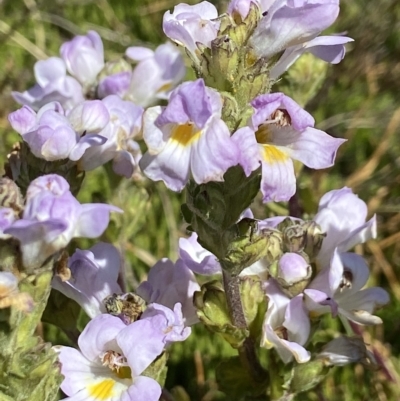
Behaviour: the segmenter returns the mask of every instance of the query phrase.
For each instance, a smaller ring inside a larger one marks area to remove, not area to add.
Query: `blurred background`
[[[349,141],[340,148],[335,166],[328,170],[319,171],[303,170],[298,185],[299,202],[307,218],[315,213],[320,198],[326,191],[349,186],[368,204],[370,215],[378,214],[378,238],[355,249],[369,260],[371,269],[370,286],[378,285],[388,289],[392,302],[378,313],[384,321],[383,325],[361,330],[380,367],[368,368],[361,365],[333,369],[326,380],[316,388],[297,397],[298,400],[378,400],[400,400],[400,61],[400,2],[396,0],[342,0],[340,16],[330,32],[343,33],[354,38],[343,61],[337,66],[322,65],[308,56],[304,57],[273,90],[283,90],[304,106],[316,119],[317,127],[336,137],[345,138]],[[19,136],[9,126],[7,115],[19,107],[10,96],[11,90],[24,91],[34,84],[33,67],[35,61],[57,55],[61,43],[89,30],[96,30],[103,39],[107,60],[118,59],[128,46],[143,45],[153,48],[165,41],[161,25],[163,13],[179,2],[171,0],[42,0],[1,0],[0,5],[0,159],[1,166]],[[107,166],[87,174],[79,199],[85,202],[109,202],[124,209],[124,215],[115,217],[111,226],[102,239],[114,243],[125,256],[126,276],[129,289],[133,289],[144,279],[149,268],[161,257],[177,258],[178,238],[187,234],[180,213],[180,204],[184,195],[171,193],[161,183],[133,182],[116,178]],[[217,389],[213,369],[221,355],[235,355],[234,351],[217,338],[195,327],[195,334],[186,342],[172,347],[166,386],[177,400],[207,401],[227,399]],[[287,214],[286,204],[263,205],[257,200],[254,206],[257,217],[263,218],[276,214]],[[53,327],[44,325],[44,335],[48,341],[67,343],[67,338]],[[327,317],[320,326],[327,333],[336,330],[344,331],[340,323]],[[90,247],[93,241],[74,241],[70,249]],[[221,13],[226,9],[227,1],[213,1]],[[188,69],[188,80],[195,77]]]

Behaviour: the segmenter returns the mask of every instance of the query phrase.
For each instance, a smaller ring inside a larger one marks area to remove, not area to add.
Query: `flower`
[[[65,113],[61,105],[57,102],[49,103],[41,108],[37,113],[28,106],[25,106],[9,115],[9,121],[12,126],[22,137],[29,146],[31,151],[36,157],[51,161],[66,159],[68,158],[75,161],[81,158],[86,149],[92,146],[97,146],[103,144],[107,139],[97,133],[109,122],[109,113],[100,100],[94,100],[92,101],[84,101],[73,108],[69,113]]]
[[[197,318],[196,311],[193,305],[193,295],[195,291],[199,291],[200,288],[193,274],[184,263],[181,259],[174,263],[167,258],[163,258],[154,265],[150,270],[146,281],[142,282],[135,292],[148,303],[157,303],[173,309],[178,302],[182,307],[183,317],[186,325],[190,325],[197,322]]]
[[[95,81],[98,74],[104,67],[104,52],[102,40],[97,32],[93,31],[89,31],[85,36],[77,35],[70,41],[63,43],[60,49],[60,54],[65,62],[69,73],[77,79],[81,84],[86,86],[91,85]]]
[[[315,38],[324,30],[334,23],[339,13],[339,0],[302,0],[298,1],[284,0],[261,0],[261,10],[263,13],[263,17],[259,22],[250,40],[252,46],[259,57],[269,58],[291,46],[298,45],[309,41]]]
[[[262,170],[261,190],[264,202],[289,200],[291,196],[295,193],[296,187],[295,177],[292,159],[301,161],[308,167],[318,169],[329,167],[333,165],[337,149],[346,140],[333,138],[324,132],[313,128],[314,120],[311,115],[304,110],[290,98],[282,93],[273,93],[259,96],[251,102],[254,109],[254,113],[250,121],[250,128],[245,128],[237,131],[233,136],[236,144],[242,144],[242,150],[240,163],[246,172],[256,169],[261,162]]]
[[[284,363],[290,362],[294,356],[297,362],[302,363],[307,362],[310,358],[310,354],[303,346],[307,341],[310,334],[310,323],[307,311],[304,305],[302,293],[291,299],[284,294],[275,280],[271,278],[265,285],[265,291],[269,300],[268,305],[268,309],[264,319],[261,343],[261,346],[267,348],[275,348]]]
[[[35,63],[34,72],[36,83],[33,87],[22,93],[13,91],[12,94],[13,98],[20,104],[30,106],[33,110],[38,110],[50,102],[58,102],[67,110],[71,109],[77,104],[84,100],[82,87],[76,79],[66,75],[66,65],[62,59],[55,57],[51,57],[46,60],[41,60]]]
[[[175,6],[172,15],[169,10],[164,14],[163,21],[163,28],[165,35],[178,44],[185,47],[192,55],[195,59],[198,52],[197,44],[200,43],[207,47],[211,47],[211,41],[217,37],[220,22],[215,20],[218,16],[218,12],[214,5],[206,1],[193,5],[189,5],[182,3]]]
[[[191,327],[186,327],[182,311],[182,306],[180,303],[176,303],[173,310],[167,307],[157,303],[151,303],[147,308],[142,315],[140,319],[145,319],[154,316],[160,316],[164,317],[165,326],[162,330],[165,335],[164,341],[167,346],[174,342],[183,341],[187,339],[191,333]]]
[[[206,87],[203,80],[199,79],[193,82],[187,82],[182,84],[172,92],[168,106],[163,108],[158,106],[147,109],[143,118],[143,136],[148,147],[148,151],[139,162],[144,174],[153,180],[162,180],[172,191],[181,191],[188,181],[191,173],[196,183],[205,183],[211,181],[223,181],[223,175],[229,167],[238,164],[238,151],[237,146],[231,139],[229,129],[221,118],[222,101],[218,92]]]
[[[113,159],[113,169],[118,174],[130,178],[134,172],[138,167],[138,163],[141,157],[141,152],[139,146],[133,139],[138,136],[142,125],[142,120],[143,108],[131,102],[122,100],[117,95],[109,95],[101,101],[110,116],[108,123],[99,134],[108,140],[100,146],[88,148],[79,162],[79,167],[83,170],[91,170]]]
[[[4,230],[11,226],[13,222],[17,219],[15,212],[12,208],[5,207],[1,207],[0,210],[0,239],[7,239],[11,237],[11,235],[7,234],[4,233]]]
[[[67,246],[71,239],[77,237],[95,238],[102,234],[108,225],[110,211],[123,212],[118,208],[105,204],[87,204],[81,205],[72,194],[69,189],[69,185],[65,179],[55,174],[50,174],[38,178],[32,181],[27,189],[26,206],[21,219],[16,221],[3,232],[11,235],[19,240],[22,253],[22,259],[25,267],[40,267],[47,258]]]
[[[73,255],[68,259],[68,267],[71,272],[71,278],[64,282],[59,276],[55,275],[52,281],[52,287],[61,292],[68,297],[73,299],[84,309],[88,316],[92,318],[106,312],[106,309],[103,302],[105,298],[113,294],[119,294],[123,293],[117,281],[121,266],[121,258],[117,249],[110,244],[99,242],[88,250],[83,250],[77,249]]]
[[[131,75],[131,80],[127,95],[127,99],[135,103],[144,107],[148,107],[161,99],[168,99],[170,93],[185,76],[186,70],[183,58],[180,52],[175,46],[170,43],[166,43],[157,47],[155,51],[142,47],[131,47],[126,50],[126,55],[131,59],[138,62]]]
[[[78,339],[79,351],[73,348],[62,346],[58,348],[61,372],[64,377],[61,387],[62,391],[69,397],[65,400],[74,400],[132,401],[141,400],[152,401],[158,401],[161,394],[161,387],[154,379],[140,374],[163,352],[165,335],[162,331],[164,326],[164,318],[158,315],[137,321],[127,326],[118,317],[102,314],[90,321]]]
[[[334,190],[327,193],[320,199],[318,211],[313,220],[318,223],[326,235],[323,241],[321,249],[318,255],[318,260],[322,268],[329,266],[334,251],[337,247],[338,252],[344,252],[355,246],[356,244],[363,243],[372,238],[376,238],[376,218],[374,215],[368,222],[366,219],[368,211],[365,202],[352,192],[350,188],[345,187],[339,190]]]
[[[373,325],[382,323],[380,318],[372,314],[374,310],[384,305],[389,302],[389,297],[386,291],[378,287],[374,287],[362,289],[367,282],[369,275],[369,269],[362,257],[353,253],[340,253],[335,249],[331,262],[330,267],[320,271],[304,292],[307,308],[316,315],[331,311],[334,317],[339,314],[358,324],[367,325]]]
[[[241,19],[244,20],[247,16],[249,13],[251,5],[254,4],[260,7],[259,0],[231,0],[229,4],[228,3],[227,13],[233,16],[236,14],[240,15]]]
[[[298,45],[291,46],[287,48],[274,66],[270,70],[270,80],[276,80],[304,53],[309,52],[321,59],[332,64],[337,64],[345,57],[345,44],[353,41],[353,39],[351,38],[339,35],[334,35],[330,36],[319,36],[312,40]]]

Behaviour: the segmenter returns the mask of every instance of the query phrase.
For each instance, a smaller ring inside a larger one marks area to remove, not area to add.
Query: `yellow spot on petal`
[[[173,129],[171,138],[172,140],[177,142],[181,145],[185,146],[189,146],[192,142],[198,139],[201,133],[201,131],[196,131],[197,128],[191,123],[185,123],[187,124],[179,125],[177,126]]]
[[[157,90],[157,93],[165,92],[171,89],[172,87],[172,83],[167,83],[163,85]]]
[[[113,394],[113,390],[115,383],[115,381],[111,379],[106,379],[98,383],[88,386],[88,389],[89,393],[94,399],[99,400],[106,400],[110,398]]]
[[[264,161],[270,164],[273,164],[286,161],[289,158],[287,154],[286,154],[278,148],[272,145],[263,145],[263,157]]]

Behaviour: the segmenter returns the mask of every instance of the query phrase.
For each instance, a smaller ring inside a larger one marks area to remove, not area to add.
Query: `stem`
[[[229,310],[233,325],[239,328],[246,329],[247,325],[242,305],[240,294],[240,280],[239,276],[233,275],[223,269],[223,280],[225,292]],[[265,381],[268,374],[262,367],[259,362],[257,357],[255,344],[251,337],[247,337],[243,344],[238,350],[240,359],[243,365],[250,373],[255,382],[260,382]]]

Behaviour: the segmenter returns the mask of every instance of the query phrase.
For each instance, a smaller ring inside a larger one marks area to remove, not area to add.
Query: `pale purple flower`
[[[22,137],[24,141],[28,144],[31,151],[36,157],[51,161],[66,159],[68,158],[74,161],[79,160],[82,156],[86,149],[92,146],[98,146],[108,140],[97,133],[106,126],[110,118],[107,110],[99,99],[92,101],[84,101],[73,108],[69,113],[65,113],[61,105],[56,102],[49,103],[41,108],[37,113],[28,106],[24,106],[20,109],[12,113],[8,117],[11,125]]]
[[[105,204],[85,204],[81,205],[71,193],[67,181],[60,176],[52,174],[39,177],[31,182],[28,188],[26,198],[26,205],[21,219],[14,222],[10,227],[5,230],[5,234],[10,234],[19,240],[22,253],[23,266],[32,268],[38,267],[50,256],[66,247],[72,238],[79,237],[95,238],[101,235],[105,230],[109,222],[109,212],[123,212],[118,208]]]
[[[161,180],[173,191],[181,191],[192,175],[195,182],[199,184],[211,181],[223,181],[223,175],[229,167],[236,165],[239,161],[237,145],[231,139],[229,129],[221,118],[222,101],[218,92],[206,87],[203,80],[199,79],[193,82],[187,82],[182,84],[172,92],[168,106],[163,108],[158,106],[147,109],[144,114],[143,131],[144,139],[148,147],[148,151],[140,161],[140,166],[145,174],[151,179],[156,181]]]
[[[149,49],[141,47],[131,47],[126,50],[126,55],[131,59],[138,62],[131,75],[131,82],[127,92],[126,98],[141,106],[146,107],[152,105],[161,99],[168,99],[171,92],[184,78],[186,71],[183,58],[179,50],[171,42],[158,46],[154,52]]]
[[[380,318],[373,315],[374,310],[384,305],[389,302],[389,297],[386,291],[378,287],[363,289],[369,277],[369,270],[363,258],[359,255],[352,253],[340,253],[335,249],[331,262],[330,267],[320,271],[304,292],[306,301],[307,308],[314,313],[320,314],[328,312],[332,312],[334,316],[339,314],[358,324],[367,325],[371,325],[378,324],[382,322]]]
[[[372,238],[376,238],[376,217],[374,216],[368,221],[366,221],[368,212],[366,203],[352,192],[350,188],[345,187],[339,190],[334,190],[327,193],[320,199],[318,211],[313,220],[320,225],[326,236],[323,241],[321,249],[318,255],[318,259],[322,268],[328,267],[334,251],[337,247],[338,252],[344,252],[355,246],[356,244],[363,243]]]
[[[118,174],[130,178],[137,167],[141,156],[140,148],[134,140],[139,134],[142,124],[142,120],[143,108],[136,105],[131,102],[122,100],[117,95],[109,95],[101,101],[110,116],[109,122],[99,134],[108,140],[100,146],[88,148],[79,163],[81,170],[91,170],[113,159],[113,169]]]
[[[186,327],[185,320],[182,313],[182,306],[179,302],[175,304],[173,310],[167,307],[157,303],[151,303],[142,314],[141,319],[150,318],[154,316],[160,316],[164,317],[164,322],[165,326],[163,327],[162,331],[165,335],[165,339],[164,339],[166,346],[174,342],[178,342],[183,341],[187,339],[191,333],[191,327]]]
[[[264,319],[262,331],[261,346],[268,349],[275,348],[284,363],[290,362],[294,357],[298,363],[303,363],[309,361],[311,355],[303,346],[308,340],[310,333],[310,323],[307,311],[304,305],[303,298],[303,293],[291,299],[284,294],[275,280],[271,278],[265,285],[265,289],[268,300],[268,309]]]
[[[163,258],[154,265],[150,270],[146,281],[142,282],[137,289],[136,293],[148,303],[157,303],[173,309],[177,303],[181,303],[184,320],[186,325],[190,325],[198,321],[195,309],[193,305],[193,292],[201,290],[192,271],[191,272],[181,259],[174,263],[167,258]]]
[[[171,40],[184,47],[196,58],[198,53],[197,42],[207,47],[211,47],[211,41],[216,38],[219,30],[220,22],[215,20],[218,16],[218,12],[214,5],[206,1],[193,5],[189,5],[182,3],[175,6],[172,15],[169,10],[164,14],[163,21],[163,28],[164,32]]]
[[[337,35],[330,36],[319,36],[307,42],[287,48],[276,64],[270,69],[270,80],[276,80],[303,54],[308,52],[321,59],[332,64],[337,64],[345,57],[345,44],[353,41],[353,39],[348,37]]]
[[[12,92],[13,97],[19,104],[30,106],[33,110],[38,110],[50,102],[58,102],[67,110],[72,108],[76,105],[84,100],[82,87],[76,79],[66,75],[66,65],[62,59],[55,57],[50,57],[49,59],[36,62],[34,68],[34,74],[37,83],[31,88],[22,93],[18,92]]]
[[[115,294],[119,294],[123,293],[117,281],[121,266],[121,258],[118,250],[111,244],[100,242],[88,250],[83,250],[77,249],[73,255],[68,259],[68,267],[71,272],[71,278],[65,282],[58,276],[54,276],[52,283],[52,287],[61,292],[68,297],[76,301],[85,311],[89,317],[93,318],[99,314],[106,313],[106,309],[103,302],[106,297]]]
[[[70,41],[63,43],[60,49],[60,54],[66,64],[69,73],[77,79],[82,85],[87,86],[94,83],[98,74],[104,68],[104,52],[102,40],[97,32],[93,31],[89,31],[85,36],[77,35]]]
[[[346,140],[333,138],[324,132],[314,128],[314,118],[304,110],[293,100],[282,93],[272,93],[259,96],[251,102],[254,109],[254,113],[250,121],[250,128],[245,128],[237,131],[233,136],[236,144],[242,144],[242,150],[240,163],[247,174],[261,163],[262,169],[261,189],[264,202],[289,200],[296,190],[296,181],[292,159],[300,161],[310,168],[320,169],[329,167],[333,165],[337,149]]]
[[[7,239],[11,237],[11,235],[7,234],[4,233],[4,230],[11,226],[14,221],[17,220],[17,217],[14,210],[12,208],[4,207],[0,207],[0,239]]]
[[[301,44],[310,41],[316,37],[324,30],[334,23],[339,13],[339,0],[300,0],[296,1],[290,0],[263,0],[261,3],[261,9],[264,16],[259,22],[250,40],[250,42],[258,56],[269,58],[289,47]]]
[[[159,315],[136,321],[127,326],[118,317],[102,314],[90,321],[78,339],[79,350],[70,347],[62,346],[57,348],[61,365],[61,373],[64,377],[61,387],[62,391],[68,396],[65,400],[76,401],[80,400],[95,401],[135,401],[139,400],[158,401],[161,394],[161,388],[157,381],[141,374],[163,351],[165,343],[165,334],[161,332],[165,326],[165,318]]]
[[[251,4],[255,5],[260,6],[260,4],[259,0],[231,0],[229,4],[228,3],[227,13],[234,16],[236,14],[240,15],[241,19],[244,20],[247,16],[250,10]]]

